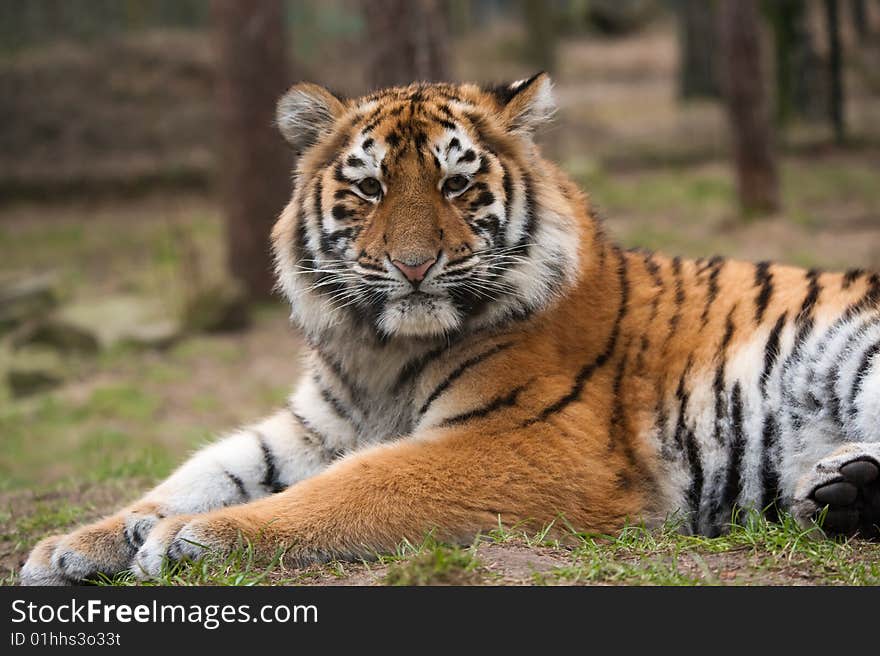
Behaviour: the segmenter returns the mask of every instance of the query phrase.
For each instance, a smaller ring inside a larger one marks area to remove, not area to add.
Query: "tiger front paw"
[[[20,581],[22,585],[72,585],[93,580],[102,575],[111,576],[127,570],[134,555],[162,514],[156,504],[141,504],[126,511],[80,528],[68,534],[47,538],[36,545],[21,570]]]
[[[232,522],[220,518],[204,517],[174,517],[159,522],[154,528],[136,554],[131,569],[135,577],[141,580],[155,579],[160,576],[165,566],[180,562],[197,560],[208,553],[223,554],[230,552],[241,542],[241,534],[238,527]]]

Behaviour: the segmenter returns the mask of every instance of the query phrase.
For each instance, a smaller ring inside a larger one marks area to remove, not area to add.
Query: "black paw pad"
[[[815,502],[823,508],[827,507],[823,526],[828,532],[836,534],[853,535],[869,538],[880,538],[880,466],[871,459],[854,459],[839,468],[842,479],[820,486],[814,490],[812,496]]]
[[[858,486],[865,486],[877,480],[880,473],[880,469],[872,462],[863,460],[859,460],[848,463],[840,468],[841,474],[849,481]]]
[[[858,495],[858,488],[854,485],[846,481],[837,481],[820,487],[815,490],[813,496],[817,503],[824,505],[839,506],[847,506],[853,503],[856,499]]]
[[[829,508],[826,514],[823,526],[827,530],[833,533],[844,534],[850,534],[856,531],[859,525],[860,515],[858,511],[854,508]]]

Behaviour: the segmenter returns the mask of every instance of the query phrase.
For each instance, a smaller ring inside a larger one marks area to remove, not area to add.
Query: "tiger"
[[[39,542],[19,572],[22,585],[66,585],[124,572],[149,581],[171,564],[251,545],[257,555],[285,553],[285,562],[301,566],[333,560],[369,559],[429,534],[441,542],[466,543],[499,526],[612,534],[637,521],[653,528],[677,516],[683,532],[714,537],[728,531],[743,508],[763,512],[771,522],[784,513],[829,533],[877,538],[880,516],[880,275],[859,269],[838,273],[714,257],[693,260],[620,247],[607,235],[591,198],[541,152],[535,136],[556,110],[552,80],[542,73],[506,85],[418,83],[345,99],[314,83],[297,83],[277,103],[277,125],[293,152],[292,196],[271,232],[277,278],[303,342],[304,374],[283,409],[204,448],[139,500],[100,521]]]

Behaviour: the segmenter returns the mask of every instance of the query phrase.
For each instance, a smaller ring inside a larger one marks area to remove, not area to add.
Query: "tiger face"
[[[557,185],[544,184],[528,166],[537,155],[531,136],[535,126],[548,118],[553,109],[550,80],[544,74],[492,90],[473,85],[423,84],[385,90],[356,100],[341,101],[320,86],[296,84],[278,103],[278,125],[287,140],[299,153],[293,196],[273,232],[279,282],[293,304],[293,318],[309,331],[321,331],[334,324],[355,321],[383,339],[448,337],[474,327],[527,315],[558,294],[577,268],[575,227],[567,224],[573,212],[553,210],[562,202]]]

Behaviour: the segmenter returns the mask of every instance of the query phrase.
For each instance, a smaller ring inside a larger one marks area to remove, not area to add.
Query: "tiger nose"
[[[427,272],[436,261],[436,258],[431,258],[416,264],[409,264],[399,260],[392,260],[392,264],[403,273],[406,278],[416,287],[424,278]]]

